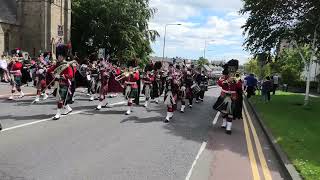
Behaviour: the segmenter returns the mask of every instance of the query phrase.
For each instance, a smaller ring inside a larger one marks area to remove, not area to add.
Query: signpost
[[[58,25],[58,36],[62,37],[64,35],[63,26],[62,25]]]

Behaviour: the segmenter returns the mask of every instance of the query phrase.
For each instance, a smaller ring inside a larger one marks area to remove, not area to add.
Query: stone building
[[[18,47],[25,51],[29,52],[30,56],[35,56],[40,53],[38,52],[51,51],[52,45],[61,39],[63,43],[67,43],[70,39],[71,25],[71,0],[0,0],[0,54],[8,52],[13,49]]]

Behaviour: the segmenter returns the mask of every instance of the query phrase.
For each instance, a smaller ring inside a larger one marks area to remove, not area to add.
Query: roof
[[[16,24],[17,18],[17,11],[16,0],[0,0],[0,5],[1,3],[0,10],[0,23]]]

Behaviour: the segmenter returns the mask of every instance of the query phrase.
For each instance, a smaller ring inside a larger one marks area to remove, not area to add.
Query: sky
[[[158,9],[154,17],[149,24],[149,28],[158,31],[161,36],[152,45],[154,53],[151,55],[162,57],[164,29],[165,24],[183,24],[180,26],[167,26],[165,57],[179,57],[195,59],[204,56],[204,51],[205,43],[207,40],[207,45],[206,58],[210,60],[227,60],[235,58],[239,60],[241,64],[245,63],[251,55],[243,49],[242,45],[244,41],[241,26],[246,22],[246,17],[239,15],[238,11],[242,8],[242,1],[240,0],[150,0],[150,7]]]

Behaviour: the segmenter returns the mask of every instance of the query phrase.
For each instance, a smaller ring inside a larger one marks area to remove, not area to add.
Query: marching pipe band
[[[190,67],[170,64],[167,69],[159,62],[147,64],[143,71],[143,75],[140,76],[141,69],[132,62],[126,68],[121,68],[103,59],[90,62],[86,61],[80,64],[74,61],[66,61],[66,54],[59,54],[56,64],[48,64],[40,60],[31,66],[34,68],[34,85],[36,88],[36,94],[35,103],[40,102],[40,96],[45,101],[48,97],[47,90],[53,88],[54,92],[52,93],[57,99],[57,111],[53,119],[56,120],[60,119],[61,115],[66,115],[71,113],[73,109],[69,106],[73,103],[76,88],[80,87],[84,87],[88,89],[88,93],[91,96],[89,100],[93,101],[97,98],[98,102],[95,110],[100,110],[108,106],[107,97],[108,93],[123,93],[124,97],[127,101],[127,108],[126,115],[131,115],[134,101],[140,94],[138,87],[138,81],[141,80],[143,85],[142,92],[145,98],[144,108],[149,108],[152,99],[155,103],[159,103],[159,99],[163,94],[164,98],[163,102],[166,106],[167,112],[163,122],[168,123],[172,120],[179,103],[181,104],[179,111],[183,114],[188,106],[191,111],[195,99],[196,103],[204,101],[204,95],[208,88],[208,78],[204,72],[192,66]],[[223,113],[223,122],[222,127],[225,128],[227,133],[231,135],[232,121],[234,118],[234,103],[238,98],[236,92],[241,85],[237,83],[233,77],[234,71],[229,65],[224,72],[224,76],[219,79],[218,84],[222,89],[221,95],[213,108]],[[12,95],[9,99],[13,99],[13,93],[17,90],[20,94],[20,98],[24,95],[21,89],[22,64],[17,58],[13,58],[13,60],[9,67],[11,75]]]

